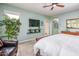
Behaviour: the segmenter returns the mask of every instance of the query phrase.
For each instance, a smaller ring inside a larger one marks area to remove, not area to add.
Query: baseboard
[[[37,38],[29,38],[31,39],[26,39],[22,41],[19,41],[20,44],[23,43],[34,40]]]

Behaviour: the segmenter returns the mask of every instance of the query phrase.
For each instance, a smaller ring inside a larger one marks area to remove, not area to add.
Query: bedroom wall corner
[[[66,20],[70,19],[79,18],[79,10],[75,10],[77,11],[74,11],[62,14],[58,16],[59,20],[59,32],[64,31],[66,31],[67,27],[66,29]],[[79,31],[79,29],[67,29],[70,31]]]

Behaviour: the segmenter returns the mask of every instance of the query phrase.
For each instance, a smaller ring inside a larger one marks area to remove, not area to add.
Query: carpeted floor
[[[18,48],[18,52],[17,55],[20,56],[33,56],[33,47],[35,43],[34,39],[33,41],[29,41],[24,43],[19,44]]]

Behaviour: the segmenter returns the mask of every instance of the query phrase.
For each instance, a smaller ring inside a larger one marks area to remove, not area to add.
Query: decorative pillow
[[[2,41],[0,39],[0,47],[4,46],[3,45]]]

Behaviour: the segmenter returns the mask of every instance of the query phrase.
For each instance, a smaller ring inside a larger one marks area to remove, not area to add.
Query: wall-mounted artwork
[[[29,27],[40,27],[40,20],[33,19],[29,19]]]
[[[29,19],[29,25],[28,34],[39,33],[40,33],[40,20],[33,19]]]
[[[79,29],[79,18],[74,18],[76,19],[68,19],[66,22],[66,27],[68,28]]]

